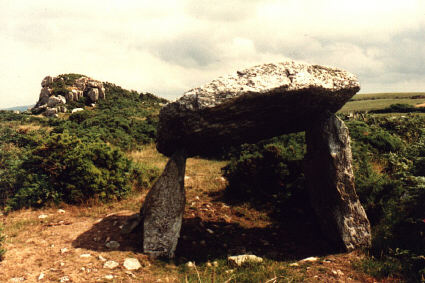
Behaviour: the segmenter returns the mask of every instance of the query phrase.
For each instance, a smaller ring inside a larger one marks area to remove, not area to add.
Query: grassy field
[[[373,110],[382,109],[388,107],[393,104],[406,104],[413,105],[421,104],[425,103],[425,92],[416,92],[414,93],[381,93],[361,94],[357,94],[347,103],[342,108],[339,112],[343,113],[354,112],[361,112]]]

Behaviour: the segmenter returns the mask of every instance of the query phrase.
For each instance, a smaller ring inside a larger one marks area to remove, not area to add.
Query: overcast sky
[[[425,91],[425,0],[282,0],[278,1],[258,0],[154,0],[83,0],[64,1],[52,0],[0,0],[0,107],[34,104],[37,100],[41,88],[40,83],[44,76],[68,73],[80,73],[102,81],[109,81],[129,89],[152,92],[169,99],[175,99],[191,88],[199,86],[215,78],[252,65],[280,61],[286,58],[340,67],[354,73],[359,77],[363,92],[408,91]]]

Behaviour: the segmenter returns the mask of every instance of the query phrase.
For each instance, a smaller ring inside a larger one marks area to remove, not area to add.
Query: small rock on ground
[[[106,263],[105,261],[104,268],[113,269],[119,266],[119,264],[117,262],[113,261],[107,261]]]
[[[127,270],[137,270],[141,268],[142,267],[139,261],[135,258],[126,258],[123,265]]]
[[[230,263],[236,266],[241,266],[246,263],[259,263],[263,262],[263,259],[260,257],[253,255],[239,255],[237,256],[229,256],[228,259],[229,263]]]

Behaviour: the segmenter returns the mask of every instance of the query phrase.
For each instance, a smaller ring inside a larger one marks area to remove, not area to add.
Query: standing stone
[[[305,170],[306,180],[309,191],[311,203],[318,217],[323,233],[326,236],[337,245],[344,248],[349,251],[361,247],[369,247],[371,244],[371,235],[370,224],[363,208],[361,205],[355,190],[353,169],[352,166],[352,156],[348,129],[343,122],[333,114],[328,118],[320,120],[306,130],[307,153],[305,157]]]
[[[185,174],[186,156],[183,150],[178,150],[172,155],[165,168],[164,171],[147,195],[141,210],[141,215],[143,219],[143,251],[148,254],[155,257],[164,257],[173,258],[180,233],[185,204],[184,178]]]

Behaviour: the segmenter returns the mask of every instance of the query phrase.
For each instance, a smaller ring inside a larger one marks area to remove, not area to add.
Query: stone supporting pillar
[[[305,159],[305,170],[306,180],[310,196],[310,200],[319,220],[324,235],[337,245],[342,247],[349,251],[361,247],[367,247],[371,245],[371,235],[370,224],[365,212],[361,205],[355,190],[353,169],[352,166],[352,156],[348,129],[342,121],[334,115],[330,117],[316,122],[313,126],[306,130],[307,153]]]
[[[186,156],[184,152],[180,150],[173,154],[167,164],[162,174],[148,193],[141,209],[141,216],[143,223],[143,252],[155,257],[164,257],[173,258],[180,233],[185,204],[184,178],[185,174]]]

